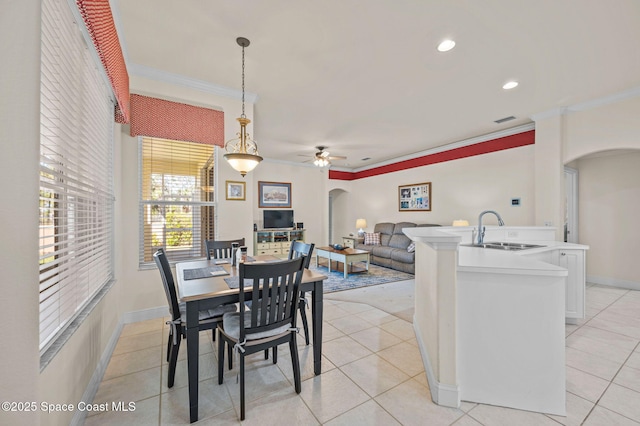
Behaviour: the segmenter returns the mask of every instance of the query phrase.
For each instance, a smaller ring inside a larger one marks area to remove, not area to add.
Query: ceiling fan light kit
[[[249,40],[243,37],[238,37],[236,41],[242,48],[242,115],[237,119],[240,124],[240,131],[237,138],[230,140],[225,143],[225,149],[226,153],[224,157],[230,165],[244,177],[249,172],[253,170],[263,159],[259,154],[257,144],[246,131],[246,126],[252,121],[245,116],[245,60],[244,49],[251,44]]]
[[[325,150],[328,148],[324,146],[316,146],[317,151],[314,156],[314,160],[313,162],[315,166],[322,167],[326,167],[331,165],[330,160],[346,159],[346,156],[331,156],[329,152]]]

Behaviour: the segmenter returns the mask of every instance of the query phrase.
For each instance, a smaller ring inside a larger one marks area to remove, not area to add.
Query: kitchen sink
[[[487,242],[480,244],[462,244],[462,246],[473,247],[485,248],[501,250],[521,250],[534,248],[545,247],[542,245],[528,244],[513,242]]]

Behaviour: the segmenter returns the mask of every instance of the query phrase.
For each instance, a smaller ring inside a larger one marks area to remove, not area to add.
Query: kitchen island
[[[541,247],[522,251],[498,250],[460,245],[471,243],[471,228],[408,228],[403,231],[416,243],[415,306],[414,327],[427,373],[433,401],[441,405],[457,407],[462,400],[560,415],[565,415],[565,325],[568,269],[548,261],[554,256],[544,253],[559,253],[560,249],[584,250],[588,247],[553,241],[555,229],[546,227],[487,227],[486,241],[514,241],[533,242]]]

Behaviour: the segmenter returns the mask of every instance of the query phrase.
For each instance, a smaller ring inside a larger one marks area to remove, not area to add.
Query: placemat
[[[220,266],[208,266],[208,267],[192,269],[185,269],[183,272],[183,276],[184,280],[189,280],[206,278],[214,276],[226,275],[230,274]]]
[[[226,282],[230,289],[235,289],[239,288],[239,277],[227,277],[229,278],[224,278],[225,283]]]

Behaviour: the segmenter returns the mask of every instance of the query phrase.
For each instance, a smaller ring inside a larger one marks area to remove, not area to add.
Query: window
[[[42,0],[41,61],[41,106],[39,231],[40,349],[43,353],[55,339],[113,276],[113,146],[114,108],[109,87],[106,83],[79,31],[67,1]]]
[[[140,232],[140,265],[153,264],[152,254],[160,247],[164,248],[169,259],[173,261],[205,256],[203,240],[215,238],[215,200],[214,196],[215,180],[215,148],[211,145],[154,138],[141,137],[140,142]]]

